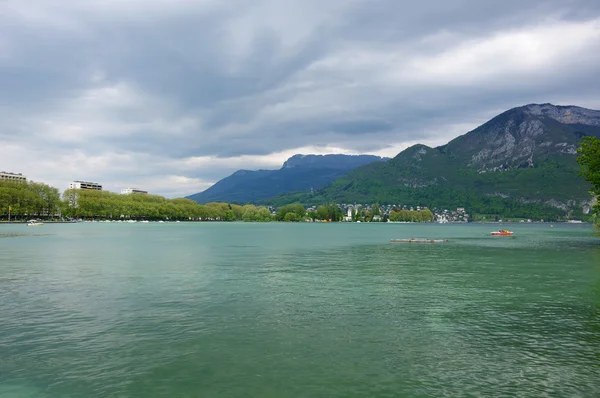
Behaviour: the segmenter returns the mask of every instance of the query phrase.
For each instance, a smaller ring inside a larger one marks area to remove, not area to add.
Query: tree
[[[343,220],[343,215],[342,211],[337,204],[331,202],[323,205],[318,206],[316,213],[318,219],[323,220],[331,221],[335,222]]]
[[[59,209],[60,197],[57,189],[44,184],[32,182],[24,182],[6,181],[2,180],[0,183],[0,215],[4,218],[8,218],[8,212],[10,207],[13,219],[37,217],[42,218],[53,218],[58,215]]]
[[[258,212],[257,208],[253,205],[247,205],[243,207],[244,211],[242,215],[242,220],[246,222],[255,222],[258,216]]]
[[[289,216],[287,221],[302,220],[306,214],[306,210],[303,205],[299,203],[295,203],[280,207],[277,211],[276,216],[277,221],[284,221],[285,216],[289,213],[292,213],[296,216]],[[290,219],[293,218],[293,220]]]
[[[393,210],[390,215],[389,218],[390,221],[419,222],[432,222],[434,219],[433,213],[428,209],[419,210]]]
[[[297,221],[297,214],[293,212],[289,212],[284,215],[283,221],[290,222]]]
[[[224,219],[226,221],[234,221],[235,219],[235,215],[233,211],[233,210],[230,209],[226,211]]]
[[[319,220],[328,220],[329,218],[329,213],[327,207],[323,205],[317,207],[316,215]]]
[[[580,155],[577,160],[581,169],[581,174],[586,180],[592,184],[593,188],[593,192],[596,196],[600,194],[600,139],[592,136],[587,136],[583,138],[580,146],[577,151]]]
[[[598,215],[600,212],[600,202],[597,200],[600,199],[600,139],[592,136],[587,136],[583,138],[580,146],[577,151],[580,155],[577,160],[580,166],[581,174],[592,186],[592,194],[596,196],[596,204],[594,207],[595,214],[594,215],[596,227],[600,228],[600,218]]]
[[[380,206],[377,202],[372,205],[372,211],[371,209],[372,216],[380,215]]]
[[[260,207],[258,211],[258,216],[260,217],[256,220],[258,221],[263,222],[270,222],[272,218],[271,215],[270,211],[265,207]]]
[[[266,222],[270,221],[271,215],[268,209],[264,207],[257,208],[255,205],[250,204],[243,206],[243,213],[241,219],[246,222]],[[234,205],[234,211],[236,206]]]
[[[425,222],[430,222],[434,221],[435,218],[432,212],[428,209],[424,209],[420,211],[421,216],[421,220]]]

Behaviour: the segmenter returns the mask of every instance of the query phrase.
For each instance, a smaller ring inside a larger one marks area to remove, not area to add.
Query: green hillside
[[[311,204],[327,201],[342,203],[388,203],[450,208],[455,207],[466,207],[473,213],[499,214],[509,217],[532,217],[547,218],[583,216],[591,198],[589,191],[591,186],[580,177],[575,152],[583,135],[600,136],[600,112],[574,107],[557,107],[546,104],[515,108],[500,115],[474,130],[438,148],[416,145],[407,149],[388,162],[367,165],[356,169],[314,193],[297,193],[274,198],[270,203],[278,204],[296,201]]]
[[[187,197],[199,203],[220,202],[234,202],[243,203],[254,202],[272,197],[278,194],[302,190],[318,189],[330,183],[354,168],[373,162],[381,162],[389,159],[371,155],[353,155],[334,154],[330,155],[294,155],[286,161],[281,169],[275,170],[239,170],[231,175],[219,181],[205,191]]]

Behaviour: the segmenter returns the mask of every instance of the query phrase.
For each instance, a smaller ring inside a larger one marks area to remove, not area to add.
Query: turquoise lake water
[[[174,223],[124,224],[84,223],[31,226],[0,224],[0,397],[383,397],[600,396],[600,240],[589,225],[516,224],[512,225],[450,224],[317,224]],[[389,243],[390,238],[449,238],[444,244],[413,244]],[[514,237],[491,237],[488,232],[503,227],[516,231]]]

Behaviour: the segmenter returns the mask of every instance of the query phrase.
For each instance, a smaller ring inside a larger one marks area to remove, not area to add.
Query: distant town
[[[367,214],[373,214],[371,221],[376,222],[385,221],[389,221],[391,213],[402,211],[419,212],[425,210],[431,211],[434,217],[434,221],[441,223],[454,222],[466,222],[470,221],[469,217],[464,208],[458,208],[455,210],[439,209],[435,208],[431,209],[425,206],[413,206],[397,204],[392,204],[380,205],[378,209],[374,209],[372,204],[358,204],[336,203],[339,208],[345,210],[346,214],[343,221],[356,221],[356,214],[363,212]],[[311,206],[306,209],[308,213],[317,210],[317,206]],[[273,207],[268,208],[274,212],[278,209]]]

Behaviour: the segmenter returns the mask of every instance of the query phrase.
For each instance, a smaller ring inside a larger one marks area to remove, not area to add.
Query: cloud
[[[492,33],[486,37],[467,40],[439,54],[416,58],[409,63],[406,73],[410,78],[433,84],[449,84],[461,86],[485,82],[495,79],[504,84],[507,77],[517,78],[521,85],[525,79],[537,76],[537,80],[560,74],[566,68],[580,69],[583,65],[580,57],[585,49],[597,47],[600,42],[600,19],[582,22],[565,22],[550,20],[536,26]],[[588,65],[596,63],[600,56],[582,59]],[[554,68],[547,68],[548,65],[558,65]]]
[[[277,168],[294,153],[373,153],[390,157],[411,144],[441,145],[509,108],[538,101],[600,108],[600,4],[593,0],[488,2],[465,0],[458,2],[373,0],[216,1],[158,0],[85,1],[7,0],[0,2],[0,109],[0,169],[24,173],[31,179],[45,181],[63,189],[74,179],[97,180],[114,191],[132,185],[171,197],[199,192],[237,169]]]

